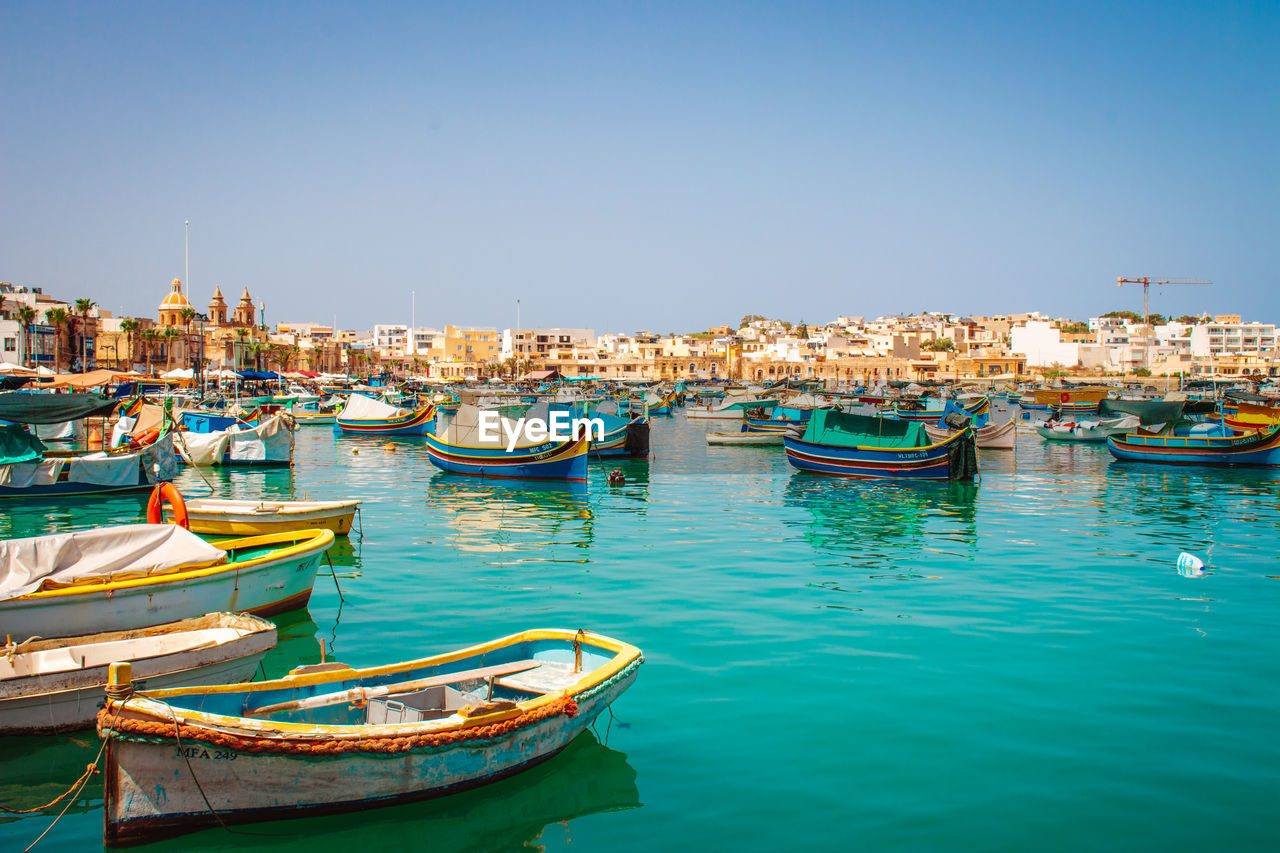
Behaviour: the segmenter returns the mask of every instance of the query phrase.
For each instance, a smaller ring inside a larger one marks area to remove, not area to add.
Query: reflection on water
[[[118,524],[140,523],[145,521],[145,506],[150,493],[137,493],[113,498],[52,498],[41,500],[28,498],[6,499],[0,501],[0,538],[25,537]]]
[[[101,744],[93,728],[68,734],[15,737],[0,737],[0,754],[4,759],[0,780],[0,804],[15,809],[29,808],[44,804],[61,795],[97,756]],[[102,786],[96,779],[89,782],[67,810],[71,814],[87,812],[101,807]],[[34,815],[10,815],[0,812],[0,824],[31,818],[31,828],[43,822],[42,815],[54,816],[66,805],[65,801]],[[39,834],[40,829],[32,829],[31,839]]]
[[[545,559],[588,562],[587,552],[594,538],[595,516],[586,484],[554,481],[504,481],[462,477],[440,473],[429,479],[426,497],[434,512],[444,518],[452,530],[449,544],[458,550],[471,553],[516,552],[536,552],[559,545],[582,549],[582,553],[559,556],[553,547]]]
[[[830,554],[856,559],[860,563],[871,565],[900,556],[904,547],[919,548],[927,536],[936,545],[954,541],[972,547],[976,542],[976,500],[980,486],[972,482],[914,483],[822,477],[798,472],[790,477],[783,490],[784,506],[804,509],[810,518],[802,524],[804,537],[813,547]]]
[[[399,851],[429,850],[433,853],[494,853],[545,849],[537,842],[551,832],[566,833],[567,827],[557,826],[587,815],[641,807],[635,774],[625,754],[601,745],[590,731],[583,733],[555,757],[513,777],[469,791],[421,802],[355,813],[234,827],[234,836],[218,828],[182,837],[179,848],[185,851],[240,850],[296,851],[314,853],[317,838],[323,838],[324,849]],[[175,849],[173,841],[135,849],[146,850]]]
[[[320,662],[321,656],[320,636],[322,630],[306,608],[277,615],[271,619],[277,625],[277,646],[264,657],[259,673],[253,680],[276,678],[283,676],[296,667]],[[326,647],[332,649],[332,640],[326,637]],[[332,651],[326,657],[332,660],[336,652]]]

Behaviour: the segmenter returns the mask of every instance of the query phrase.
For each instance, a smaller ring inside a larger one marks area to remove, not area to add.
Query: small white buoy
[[[1197,556],[1183,551],[1179,556],[1177,562],[1177,570],[1180,575],[1187,577],[1199,577],[1204,575],[1204,564]]]

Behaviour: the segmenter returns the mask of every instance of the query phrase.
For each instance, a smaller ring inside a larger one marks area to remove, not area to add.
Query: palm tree
[[[244,328],[235,329],[236,339],[233,343],[233,364],[235,369],[238,370],[242,368],[242,358],[245,353],[245,346],[246,340],[249,334],[248,330]]]
[[[152,365],[151,361],[153,345],[159,337],[159,331],[154,328],[148,328],[141,331],[140,336],[142,342],[146,365],[146,371],[149,375],[152,370]]]
[[[62,333],[70,320],[70,316],[65,308],[49,308],[45,312],[46,323],[54,327],[55,335],[54,372],[56,373],[61,366],[62,344]]]
[[[126,318],[121,321],[120,328],[126,334],[128,366],[131,369],[133,362],[133,335],[138,329],[140,325],[139,321],[134,318]],[[119,361],[118,350],[117,346],[117,361]]]
[[[193,345],[191,339],[191,325],[194,319],[198,316],[198,312],[192,307],[188,305],[180,310],[179,315],[183,322],[185,327],[185,335],[184,340],[187,353],[187,362],[193,363],[192,356],[196,349]]]
[[[25,304],[19,304],[15,316],[20,325],[22,336],[23,345],[20,359],[24,365],[30,360],[29,345],[30,329],[36,317],[36,310],[32,306]]]
[[[166,342],[166,370],[171,369],[174,355],[174,343],[182,334],[176,327],[169,327],[164,329],[161,334]]]
[[[80,318],[81,356],[80,362],[81,372],[85,372],[87,365],[87,328],[89,312],[96,307],[96,302],[87,298],[80,298],[75,301],[75,312]]]

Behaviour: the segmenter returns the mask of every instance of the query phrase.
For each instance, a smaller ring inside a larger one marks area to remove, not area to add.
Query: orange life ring
[[[1062,392],[1060,395],[1060,403],[1068,403],[1070,400],[1070,394],[1066,392]]]
[[[151,494],[147,508],[147,523],[152,524],[164,524],[165,520],[162,504],[168,502],[174,517],[173,523],[185,529],[190,529],[188,512],[183,497],[175,486],[170,482],[157,483]]]

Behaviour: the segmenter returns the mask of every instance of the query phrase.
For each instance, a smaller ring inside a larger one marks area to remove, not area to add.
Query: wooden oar
[[[242,711],[244,717],[256,717],[283,711],[301,710],[346,703],[361,704],[372,698],[377,698],[395,693],[414,691],[466,681],[500,677],[526,671],[541,666],[541,662],[529,660],[521,662],[480,668],[368,688],[357,687],[344,691],[314,696],[303,699],[263,706]]]

